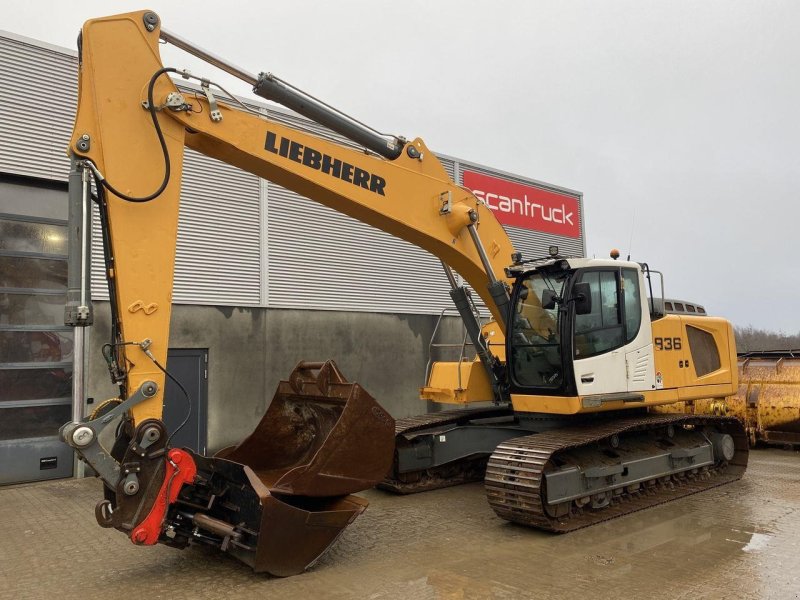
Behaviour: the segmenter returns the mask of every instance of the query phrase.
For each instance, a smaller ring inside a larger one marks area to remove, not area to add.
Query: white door
[[[621,348],[597,356],[575,361],[575,372],[578,394],[582,396],[587,395],[615,393],[627,391],[628,385],[626,374],[625,354]]]
[[[620,269],[608,269],[604,270],[587,270],[580,275],[580,282],[589,283],[591,291],[591,313],[576,316],[574,332],[575,371],[576,385],[579,395],[588,395],[626,392],[628,388],[626,369],[626,357],[624,316],[620,300]]]

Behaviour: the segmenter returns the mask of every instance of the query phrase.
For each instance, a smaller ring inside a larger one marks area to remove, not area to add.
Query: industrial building
[[[188,150],[183,179],[168,369],[185,384],[193,399],[192,421],[174,442],[208,453],[243,439],[267,407],[278,381],[287,376],[298,361],[334,359],[349,379],[358,381],[395,416],[406,416],[431,409],[416,397],[425,373],[432,335],[442,311],[451,307],[447,281],[438,260],[414,246],[250,174]],[[0,135],[0,484],[70,476],[73,470],[72,450],[55,438],[59,425],[71,419],[72,331],[63,325],[67,250],[66,150],[77,101],[77,52],[0,31],[0,103],[3,113]],[[438,155],[453,180],[470,188],[491,207],[525,257],[545,256],[550,245],[557,245],[565,256],[585,256],[582,194],[451,156]],[[87,413],[118,392],[109,379],[100,348],[109,338],[110,321],[99,231],[95,220],[91,281],[96,323],[88,332]],[[246,101],[270,119],[352,146],[335,134],[280,107]],[[168,386],[164,420],[169,424],[181,421],[186,407]],[[453,317],[446,329],[458,334],[459,326]]]

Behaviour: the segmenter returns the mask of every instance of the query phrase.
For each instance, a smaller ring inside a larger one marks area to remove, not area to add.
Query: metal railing
[[[424,386],[429,383],[434,358],[434,351],[442,349],[458,349],[458,361],[459,367],[457,372],[458,376],[458,390],[463,390],[460,366],[462,362],[471,360],[475,357],[471,358],[467,356],[467,346],[473,347],[472,343],[469,339],[466,329],[462,324],[463,337],[460,343],[437,342],[437,337],[440,331],[441,325],[445,317],[460,317],[456,308],[445,308],[440,313],[430,339],[428,350],[428,360],[426,366]]]

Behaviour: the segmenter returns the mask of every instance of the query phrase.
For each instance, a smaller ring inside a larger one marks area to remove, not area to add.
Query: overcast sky
[[[800,331],[800,273],[797,230],[800,219],[800,3],[789,1],[528,1],[524,2],[464,1],[206,2],[59,1],[9,4],[0,28],[73,49],[80,24],[89,18],[151,7],[167,28],[253,72],[271,71],[380,130],[410,137],[421,136],[433,150],[584,192],[588,256],[606,257],[612,247],[665,273],[667,295],[694,301],[741,326],[749,325],[792,333]],[[217,76],[177,50],[163,51],[163,63]],[[243,83],[232,91],[248,94]]]

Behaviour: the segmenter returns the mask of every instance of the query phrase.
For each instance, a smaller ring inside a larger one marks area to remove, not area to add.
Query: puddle
[[[771,541],[773,536],[764,534],[757,533],[753,533],[750,540],[742,549],[745,552],[751,552],[760,550],[766,547]]]
[[[764,549],[771,542],[773,535],[769,534],[737,529],[731,529],[731,531],[739,537],[743,537],[746,539],[739,539],[725,538],[725,541],[742,545],[742,550],[745,552],[754,552]]]

